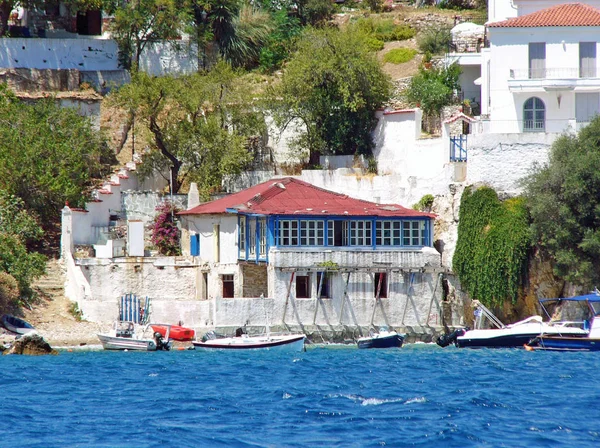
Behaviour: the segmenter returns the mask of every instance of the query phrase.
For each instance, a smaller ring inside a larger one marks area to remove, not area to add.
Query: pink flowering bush
[[[167,201],[156,207],[157,214],[153,221],[151,229],[151,241],[158,249],[161,254],[168,256],[181,255],[180,238],[180,232],[173,217],[179,210],[175,205]]]

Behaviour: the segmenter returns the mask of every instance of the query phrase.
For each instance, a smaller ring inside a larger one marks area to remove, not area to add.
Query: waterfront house
[[[288,177],[268,181],[215,201],[199,205],[179,213],[183,231],[183,254],[195,257],[202,270],[201,295],[203,299],[216,300],[223,305],[227,300],[268,298],[275,301],[267,308],[281,317],[268,319],[273,323],[304,325],[349,324],[357,327],[375,325],[431,325],[432,300],[440,298],[441,256],[433,246],[433,214],[409,209],[398,205],[380,204],[356,199],[320,188],[294,178]],[[437,307],[433,311],[435,324],[439,319]]]

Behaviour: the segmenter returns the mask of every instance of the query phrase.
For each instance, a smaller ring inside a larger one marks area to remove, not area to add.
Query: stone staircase
[[[35,291],[37,291],[41,299],[52,300],[58,297],[64,297],[64,293],[65,275],[62,266],[58,260],[54,259],[50,259],[46,264],[46,274],[35,281],[32,286]]]

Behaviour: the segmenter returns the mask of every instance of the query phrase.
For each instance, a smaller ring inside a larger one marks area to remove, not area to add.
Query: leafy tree
[[[334,29],[311,30],[304,34],[298,44],[298,49],[287,64],[280,86],[275,93],[278,103],[277,120],[283,129],[292,121],[303,123],[304,129],[296,143],[299,148],[308,149],[311,155],[311,163],[318,163],[318,154],[369,154],[373,144],[371,133],[374,126],[374,113],[390,96],[391,82],[383,72],[379,63],[364,41],[364,34],[351,31],[341,32]]]
[[[295,2],[300,20],[303,25],[309,25],[317,27],[322,27],[330,20],[334,12],[333,2],[329,0],[300,0]]]
[[[145,47],[153,41],[175,39],[180,36],[180,32],[184,17],[185,11],[180,8],[176,0],[134,0],[130,2],[124,2],[115,10],[111,33],[119,46],[121,63],[124,67],[138,69],[140,57]]]
[[[454,101],[454,91],[459,89],[460,86],[458,80],[461,70],[457,64],[453,64],[447,67],[426,69],[421,67],[418,74],[413,77],[404,93],[406,98],[410,103],[419,105],[427,115],[434,116],[438,116],[443,107],[450,104]]]
[[[0,305],[15,301],[15,294],[18,298],[19,291],[27,295],[30,291],[30,284],[33,279],[43,274],[45,270],[45,256],[28,250],[28,245],[31,245],[42,236],[43,232],[36,220],[27,209],[23,201],[4,190],[0,190],[0,275]]]
[[[289,15],[286,10],[276,10],[271,13],[273,20],[274,28],[268,38],[266,43],[261,49],[259,59],[259,64],[262,69],[266,71],[272,70],[280,68],[284,61],[288,58],[292,51],[295,38],[301,34],[302,30],[299,19]]]
[[[144,162],[140,167],[142,174],[170,172],[173,192],[178,192],[182,184],[193,181],[198,183],[199,189],[205,198],[213,191],[219,189],[224,176],[239,174],[252,158],[249,148],[255,137],[262,135],[265,129],[264,119],[248,90],[247,84],[240,74],[221,61],[209,72],[179,77],[162,77],[154,78],[142,73],[135,74],[130,85],[123,86],[113,99],[115,104],[128,110],[133,110],[139,122],[146,130],[145,135],[149,149],[144,155]]]
[[[547,251],[554,261],[554,271],[559,277],[576,284],[588,287],[598,286],[600,282],[600,210],[600,169],[600,117],[596,118],[576,135],[564,135],[554,142],[550,154],[549,162],[544,165],[538,165],[525,183],[526,196],[532,219],[532,232],[535,242]]]
[[[83,206],[88,193],[94,185],[95,179],[99,179],[108,174],[115,159],[111,151],[87,118],[79,116],[75,110],[59,107],[53,99],[39,101],[32,105],[26,104],[19,100],[3,84],[0,88],[0,188],[23,200],[25,207],[31,212],[39,216],[42,223],[46,226],[59,221],[61,209],[67,201],[76,206]]]

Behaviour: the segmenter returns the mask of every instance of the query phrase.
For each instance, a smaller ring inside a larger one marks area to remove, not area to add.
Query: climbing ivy
[[[494,190],[487,186],[474,191],[470,188],[465,189],[461,201],[457,244],[453,260],[453,267],[458,276],[463,287],[473,299],[477,299],[487,306],[498,306],[509,300],[514,304],[518,297],[518,292],[523,280],[523,275],[526,265],[529,246],[529,221],[523,198],[514,198],[501,202]]]

